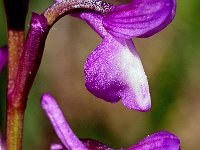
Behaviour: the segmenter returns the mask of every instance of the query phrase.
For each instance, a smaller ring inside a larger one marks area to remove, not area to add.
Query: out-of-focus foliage
[[[144,113],[128,110],[121,103],[111,104],[99,100],[90,94],[84,87],[83,72],[83,65],[88,54],[97,46],[101,39],[84,23],[74,18],[67,16],[57,23],[50,32],[49,36],[46,43],[45,52],[41,67],[29,97],[25,119],[24,142],[24,149],[32,150],[39,149],[48,149],[49,144],[57,141],[57,138],[41,109],[39,103],[40,95],[44,92],[49,92],[58,99],[68,121],[78,136],[83,137],[94,138],[113,147],[124,147],[128,146],[147,135],[159,130],[167,130],[177,135],[181,139],[182,149],[186,150],[199,149],[200,132],[199,128],[200,120],[200,48],[200,21],[199,16],[200,4],[200,0],[177,0],[177,14],[173,23],[163,31],[152,38],[146,39],[136,39],[136,47],[139,53],[149,80],[150,88],[152,99],[152,108],[150,112]],[[0,75],[0,110],[1,128],[4,128],[3,123],[5,119],[6,70]],[[41,12],[52,3],[48,0],[30,0],[30,9],[28,17],[27,26],[30,19],[31,11]],[[0,46],[6,44],[6,29],[4,12],[1,0],[0,5]],[[111,0],[108,2],[124,3],[124,0],[118,1]]]

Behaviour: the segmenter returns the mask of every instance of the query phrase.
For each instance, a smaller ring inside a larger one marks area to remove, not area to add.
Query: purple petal
[[[129,108],[141,111],[149,111],[151,103],[149,91],[148,82],[141,63],[139,57],[131,40],[124,40],[116,39],[108,33],[103,26],[102,21],[103,17],[97,14],[90,12],[83,12],[79,13],[73,14],[73,16],[78,17],[87,22],[104,40],[90,56],[89,56],[85,65],[85,76],[86,86],[89,91],[97,97],[105,100],[109,102],[116,102],[122,99],[123,104]]]
[[[147,111],[150,109],[151,105],[148,82],[145,74],[139,57],[133,44],[132,40],[124,40],[116,39],[111,36],[107,36],[103,41],[92,53],[88,58],[85,65],[85,79],[86,83],[85,84],[88,90],[97,97],[113,103],[119,101],[121,98],[123,103],[126,107],[140,111]]]
[[[180,140],[174,135],[168,132],[164,131],[160,132],[158,132],[147,137],[138,143],[133,146],[127,149],[130,150],[179,150],[180,148]]]
[[[81,139],[82,143],[90,150],[112,150],[114,149],[110,148],[106,145],[95,140],[89,139]]]
[[[8,57],[8,50],[7,46],[3,46],[5,47],[0,48],[0,73],[1,71],[6,63],[7,63]]]
[[[53,97],[52,97],[48,94],[44,94],[41,99],[41,103],[42,107],[46,113],[51,122],[53,126],[55,131],[62,142],[63,145],[68,149],[76,149],[87,150],[87,149],[79,140],[73,132],[66,121],[63,114],[60,109]]]
[[[64,146],[60,144],[52,144],[50,150],[65,150]]]
[[[106,38],[104,37],[108,34],[107,32],[103,26],[102,19],[103,21],[103,16],[94,12],[78,12],[80,13],[76,13],[70,14],[74,17],[77,17],[87,22],[92,29],[103,38]]]
[[[110,148],[106,145],[102,143],[101,143],[98,141],[91,139],[80,139],[80,140],[85,146],[86,147],[90,150],[112,150],[114,149]],[[50,149],[53,150],[68,150],[61,144],[52,144]]]
[[[173,19],[175,15],[176,7],[176,0],[132,0],[134,1],[129,4],[116,6],[103,20],[103,23],[108,32],[117,37],[122,38],[129,39],[133,37],[148,37],[158,32],[168,25]]]

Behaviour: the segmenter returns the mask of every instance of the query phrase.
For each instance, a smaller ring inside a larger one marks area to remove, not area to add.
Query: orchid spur
[[[79,140],[75,134],[73,132],[65,119],[63,114],[53,97],[48,94],[44,94],[41,99],[41,105],[43,109],[48,117],[57,135],[62,143],[63,144],[52,144],[51,146],[51,150],[113,150],[113,148],[110,148],[104,144],[100,143],[97,141],[89,139],[83,139]],[[178,138],[174,135],[170,133],[165,131],[161,131],[153,134],[145,138],[141,141],[134,145],[128,148],[121,148],[121,150],[172,150],[179,150],[180,148],[180,142]]]

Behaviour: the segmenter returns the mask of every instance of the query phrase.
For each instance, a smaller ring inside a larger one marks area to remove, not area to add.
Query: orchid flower
[[[176,0],[133,0],[130,4],[115,6],[113,6],[110,12],[105,15],[101,15],[94,12],[85,12],[77,13],[73,15],[80,18],[88,23],[103,39],[101,43],[90,55],[87,59],[85,66],[85,84],[88,90],[97,97],[113,103],[122,99],[122,103],[128,108],[140,111],[147,111],[150,109],[151,105],[148,82],[138,54],[132,41],[131,38],[136,37],[148,37],[158,32],[168,25],[174,18],[176,7]]]
[[[29,0],[21,0],[13,5],[10,0],[4,0],[7,19],[9,56],[8,71],[7,110],[7,119],[6,132],[7,150],[22,149],[22,138],[23,120],[29,93],[40,65],[47,36],[51,28],[59,19],[65,15],[70,14],[87,22],[103,39],[101,43],[92,53],[88,58],[85,65],[85,84],[88,90],[97,97],[112,103],[118,102],[121,98],[123,104],[128,108],[140,111],[148,111],[151,105],[148,82],[138,54],[131,38],[140,37],[148,37],[158,32],[168,25],[173,20],[176,9],[176,0],[133,0],[128,4],[115,6],[100,0],[56,0],[54,4],[47,9],[41,14],[33,13],[30,24],[29,31],[25,37],[25,24]],[[65,122],[64,128],[74,137],[76,137]],[[0,59],[0,71],[7,60]],[[76,138],[72,138],[73,144],[75,140],[79,146],[81,142]],[[63,134],[58,126],[57,132],[60,137]],[[65,144],[64,138],[61,138],[63,144],[68,148],[67,144]],[[155,134],[149,139],[154,139],[157,135]],[[172,137],[167,133],[163,133],[168,137]],[[86,146],[83,143],[81,149]],[[158,134],[161,138],[162,132]],[[2,58],[8,58],[6,56]],[[63,121],[62,117],[60,120]]]
[[[6,46],[5,46],[1,48],[0,49],[0,72],[1,72],[4,66],[7,62],[8,56],[8,51]]]
[[[53,24],[64,15],[69,13],[73,16],[77,17],[87,22],[103,39],[101,43],[92,53],[87,59],[84,69],[85,75],[85,84],[87,89],[95,96],[109,102],[113,103],[117,102],[121,99],[123,104],[128,108],[144,112],[149,110],[151,107],[151,103],[148,82],[138,54],[131,38],[138,37],[148,37],[155,34],[160,31],[172,21],[175,15],[176,7],[176,0],[134,0],[128,4],[115,6],[104,2],[100,0],[58,0],[41,15],[33,14],[30,29],[28,34],[24,52],[22,55],[21,65],[19,71],[20,75],[18,77],[20,78],[16,80],[20,82],[15,84],[20,87],[24,87],[24,91],[29,91],[30,87],[26,87],[19,84],[31,85],[23,82],[28,81],[32,82],[38,69],[42,57],[45,41],[48,33]],[[73,13],[77,9],[78,9],[78,13]],[[26,77],[31,79],[22,79]],[[28,68],[25,71],[24,68]]]
[[[79,140],[70,127],[65,119],[63,114],[53,97],[48,94],[44,94],[41,99],[41,105],[43,109],[48,117],[57,135],[62,143],[63,144],[52,144],[51,146],[51,150],[99,150],[113,150],[113,148],[110,148],[104,144],[101,143],[97,141],[89,139],[83,139]],[[128,148],[123,148],[121,149],[128,150],[178,150],[180,149],[180,142],[178,138],[174,135],[170,133],[165,131],[161,131],[153,134],[145,138],[141,141],[134,145]]]

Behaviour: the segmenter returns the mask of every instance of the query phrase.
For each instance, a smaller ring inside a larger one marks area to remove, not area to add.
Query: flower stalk
[[[7,119],[6,136],[7,150],[16,149],[21,149],[22,141],[22,133],[24,113],[25,109],[24,107],[21,99],[14,96],[13,92],[15,88],[15,83],[18,69],[20,61],[21,54],[23,50],[24,36],[24,32],[22,31],[9,31],[8,40],[9,57],[8,62],[8,78],[7,97]]]
[[[7,17],[8,42],[8,75],[7,96],[7,111],[6,116],[7,114],[6,129],[6,140],[7,150],[18,150],[22,149],[22,143],[23,123],[25,107],[25,106],[22,99],[20,97],[16,97],[14,92],[15,88],[15,84],[19,67],[21,56],[24,48],[25,32],[25,22],[28,9],[29,0],[21,0],[17,1],[9,0],[4,0],[4,4]]]
[[[7,124],[6,137],[6,142],[7,150],[21,150],[22,148],[23,125],[24,115],[24,109],[19,109],[15,107],[10,107],[10,105],[7,109]]]

